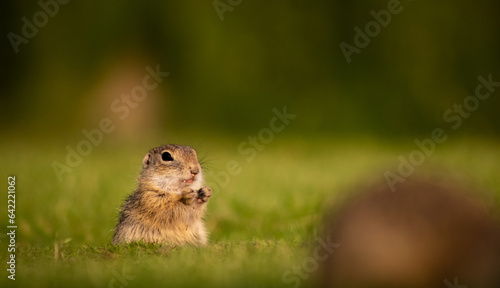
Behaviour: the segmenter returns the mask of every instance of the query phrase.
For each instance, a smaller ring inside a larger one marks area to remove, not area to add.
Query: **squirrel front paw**
[[[195,190],[187,188],[182,191],[181,197],[180,201],[187,205],[192,205],[196,201],[198,194]]]
[[[203,187],[197,191],[197,203],[204,203],[208,201],[210,197],[213,193],[211,188],[206,186],[207,187]]]

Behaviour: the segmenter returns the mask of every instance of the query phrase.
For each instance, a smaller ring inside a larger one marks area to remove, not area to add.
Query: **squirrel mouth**
[[[194,178],[190,178],[192,179],[182,180],[183,184],[184,183],[190,184],[194,182]]]

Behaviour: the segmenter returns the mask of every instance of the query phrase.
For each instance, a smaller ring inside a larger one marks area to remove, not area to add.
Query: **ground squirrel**
[[[138,187],[128,198],[122,207],[118,222],[113,239],[113,244],[127,243],[141,241],[148,243],[166,243],[174,245],[190,244],[197,245],[204,245],[207,241],[207,232],[202,219],[205,213],[207,202],[212,194],[211,188],[204,186],[202,170],[194,149],[188,146],[172,145],[165,145],[151,149],[144,157],[142,171],[138,179]]]

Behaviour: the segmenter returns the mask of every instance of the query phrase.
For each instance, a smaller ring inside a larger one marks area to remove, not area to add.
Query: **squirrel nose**
[[[193,167],[195,168],[191,167],[190,170],[193,175],[195,175],[199,174],[199,168],[197,167]]]

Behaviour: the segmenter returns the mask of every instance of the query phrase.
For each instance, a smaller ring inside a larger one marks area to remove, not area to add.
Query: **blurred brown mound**
[[[458,187],[440,185],[422,181],[408,182],[398,185],[396,192],[391,192],[388,186],[384,184],[368,189],[359,195],[339,211],[327,227],[327,234],[333,241],[342,245],[324,263],[321,270],[322,284],[327,287],[478,287],[500,287],[500,232],[498,224],[488,215],[487,210],[482,202],[460,191]]]

